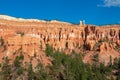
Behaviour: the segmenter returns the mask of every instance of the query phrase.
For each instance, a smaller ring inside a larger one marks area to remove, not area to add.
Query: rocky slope
[[[45,47],[46,49],[46,44],[50,44],[54,49],[55,50],[64,51],[67,53],[65,54],[70,54],[73,50],[84,55],[84,59],[83,57],[84,62],[91,63],[93,60],[94,55],[98,54],[99,56],[99,60],[102,62],[108,63],[111,55],[112,59],[117,58],[119,57],[120,49],[120,25],[109,25],[101,26],[87,25],[83,25],[81,24],[77,25],[65,22],[55,21],[57,20],[49,21],[42,21],[35,19],[28,19],[16,18],[4,15],[0,15],[0,37],[1,35],[0,43],[1,47],[0,49],[1,61],[3,56],[11,56],[12,59],[14,55],[13,54],[14,52],[21,48],[23,52],[28,53],[25,55],[34,56],[34,54],[40,55],[38,56],[45,65],[50,64],[49,59],[44,53]],[[2,39],[4,39],[4,44],[1,43],[3,43]]]

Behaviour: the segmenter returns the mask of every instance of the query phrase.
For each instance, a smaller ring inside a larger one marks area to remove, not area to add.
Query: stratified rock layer
[[[75,50],[78,52],[83,52],[84,50],[83,49],[85,48],[87,52],[88,53],[92,51],[95,51],[99,53],[100,59],[101,61],[104,60],[108,59],[111,56],[113,58],[119,57],[119,51],[115,50],[116,47],[120,48],[120,25],[112,25],[102,26],[84,25],[76,25],[69,23],[57,21],[42,21],[31,19],[32,20],[19,19],[2,16],[2,18],[0,15],[0,36],[5,40],[6,50],[7,51],[1,51],[1,53],[5,53],[8,56],[20,48],[29,55],[33,57],[34,53],[39,53],[40,55],[40,51],[44,51],[46,47],[46,44],[50,44],[54,49],[55,50],[64,51],[69,54],[70,53],[74,50]],[[96,46],[96,44],[97,44],[101,43],[100,42],[102,43],[98,46],[97,47],[99,49],[95,50]],[[86,56],[85,60],[86,58],[85,62],[89,62],[87,58]],[[81,48],[82,46],[82,50]],[[94,53],[93,54],[94,56]]]

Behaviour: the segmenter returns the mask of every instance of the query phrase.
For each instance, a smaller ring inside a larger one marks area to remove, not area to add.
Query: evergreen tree
[[[0,75],[2,76],[2,80],[10,80],[11,79],[11,75],[12,71],[11,68],[12,68],[10,64],[9,63],[10,59],[8,57],[4,57],[3,60],[4,60],[1,66],[1,70]]]
[[[31,61],[28,67],[28,71],[27,69],[28,73],[28,80],[34,80],[35,76],[35,73],[34,73],[32,64]]]

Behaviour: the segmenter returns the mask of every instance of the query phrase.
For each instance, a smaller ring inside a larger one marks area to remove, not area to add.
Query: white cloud
[[[97,6],[108,7],[120,7],[120,0],[103,0],[103,5],[99,5]]]

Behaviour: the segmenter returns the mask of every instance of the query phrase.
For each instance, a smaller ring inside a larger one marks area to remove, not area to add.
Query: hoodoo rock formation
[[[92,57],[87,55],[90,51],[90,54],[95,55],[97,52],[100,57],[100,61],[104,61],[103,60],[107,62],[106,59],[109,60],[110,56],[114,59],[115,58],[119,57],[120,41],[120,25],[108,25],[104,26],[82,25],[77,25],[69,23],[57,21],[56,20],[52,21],[42,21],[35,19],[24,19],[11,17],[3,15],[0,15],[0,32],[1,40],[0,45],[1,43],[1,49],[2,49],[2,38],[4,41],[4,47],[5,49],[1,50],[1,54],[8,56],[15,52],[16,51],[20,48],[22,48],[23,52],[27,53],[30,56],[34,56],[35,53],[44,57],[39,57],[43,60],[49,60],[46,56],[45,58],[45,54],[43,53],[46,47],[46,43],[47,44],[51,45],[54,49],[55,50],[64,51],[68,54],[72,52],[73,50],[79,53],[84,53],[86,50],[87,54],[85,56],[84,61],[87,62],[91,62],[86,58]],[[42,61],[45,62],[50,63],[47,61]]]

